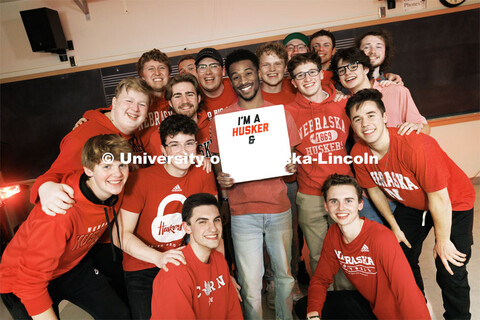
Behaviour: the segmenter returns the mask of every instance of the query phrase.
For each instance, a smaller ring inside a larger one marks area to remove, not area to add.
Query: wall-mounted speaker
[[[59,53],[64,52],[68,47],[57,11],[45,7],[31,10],[20,11],[21,17],[29,39],[33,52],[37,52],[41,51]]]

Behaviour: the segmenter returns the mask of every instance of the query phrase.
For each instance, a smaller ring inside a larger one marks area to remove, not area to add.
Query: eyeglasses
[[[286,47],[287,51],[294,51],[295,47],[297,50],[298,51],[302,51],[307,49],[307,46],[305,44],[301,44],[295,45],[291,44],[287,46]]]
[[[197,71],[198,73],[202,73],[206,72],[206,69],[209,68],[210,68],[211,71],[218,71],[221,66],[221,64],[219,63],[212,63],[208,65],[206,64],[199,64],[197,67]]]
[[[300,72],[294,75],[294,78],[297,80],[302,80],[306,77],[307,73],[310,77],[314,77],[318,75],[320,71],[319,69],[312,69],[305,72]]]
[[[357,70],[359,62],[357,60],[356,62],[350,63],[345,66],[344,66],[337,68],[337,74],[340,76],[344,75],[346,72],[347,67],[349,69],[347,70],[353,71]]]
[[[183,145],[181,143],[173,142],[169,144],[165,145],[165,147],[169,147],[170,148],[172,152],[176,153],[181,151],[183,146],[184,149],[189,152],[194,151],[196,147],[196,143],[198,142],[191,140],[193,141],[188,141],[184,144]]]

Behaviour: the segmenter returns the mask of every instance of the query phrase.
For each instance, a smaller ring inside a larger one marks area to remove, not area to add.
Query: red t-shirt
[[[215,250],[212,250],[208,263],[202,263],[197,257],[189,244],[183,251],[187,264],[177,266],[170,264],[168,273],[161,269],[153,282],[152,307],[152,319],[243,319],[242,313],[236,291],[231,280],[228,267],[223,255]]]
[[[235,184],[227,190],[229,198],[230,211],[232,215],[238,215],[256,213],[279,213],[287,211],[290,207],[290,203],[286,193],[286,185],[281,177],[266,179]],[[295,123],[289,112],[285,111],[285,114],[290,145],[292,147],[300,143],[300,139],[297,132]],[[213,118],[211,124],[212,142],[210,150],[215,153],[219,153],[219,149],[216,129],[215,124],[215,118]],[[245,110],[236,103],[223,110],[222,114],[230,113]],[[273,106],[270,102],[265,101],[261,107]]]
[[[311,281],[308,293],[307,313],[314,311],[321,313],[329,285],[333,282],[333,277],[341,267],[347,278],[370,304],[373,312],[378,319],[431,319],[422,293],[416,284],[412,271],[404,254],[393,233],[384,226],[365,218],[360,234],[350,243],[345,243],[342,233],[337,224],[333,224],[326,234],[319,262]]]
[[[376,164],[354,164],[355,173],[358,181],[362,187],[367,188],[378,186],[391,198],[400,202],[406,206],[420,210],[428,210],[428,205],[427,193],[438,191],[447,187],[453,211],[462,211],[472,209],[475,199],[475,192],[472,184],[466,175],[447,155],[433,138],[422,133],[400,136],[397,132],[398,128],[388,128],[390,139],[390,144],[387,154]],[[358,141],[352,149],[351,156],[373,155],[369,148],[364,141]]]
[[[286,105],[291,102],[295,99],[295,94],[288,90],[282,87],[282,91],[278,93],[268,93],[262,90],[262,96],[264,100],[269,102],[273,104],[273,105],[277,105],[281,104]]]
[[[296,94],[298,90],[293,86],[292,81],[290,78],[291,77],[286,76],[288,77],[284,77],[282,81],[282,90],[285,90],[290,92],[294,94],[294,95]]]
[[[238,97],[231,84],[229,78],[223,78],[224,90],[221,95],[215,98],[210,98],[204,95],[203,99],[204,103],[202,107],[207,113],[207,115],[210,119],[220,112],[226,107],[231,105],[237,101]]]
[[[182,217],[181,213],[184,200],[189,196],[196,193],[209,193],[213,195],[217,194],[213,172],[207,173],[200,167],[191,166],[187,174],[183,177],[173,177],[168,173],[163,165],[154,165],[148,168],[137,170],[130,175],[125,188],[125,197],[121,208],[134,213],[139,213],[139,217],[135,231],[135,235],[146,244],[159,251],[163,252],[181,245],[185,232],[182,228]],[[123,265],[125,271],[134,271],[156,267],[155,265],[142,261],[124,253]]]
[[[301,93],[297,93],[295,101],[285,107],[292,115],[295,120],[302,142],[296,146],[295,151],[296,155],[303,158],[308,156],[312,159],[311,164],[304,162],[298,165],[298,173],[297,177],[298,185],[298,191],[305,194],[314,195],[321,195],[321,187],[330,174],[336,173],[353,176],[349,165],[344,163],[323,163],[328,161],[329,155],[342,157],[347,155],[345,144],[348,137],[350,125],[350,121],[345,111],[346,98],[338,102],[334,102],[335,92],[333,85],[323,87],[328,97],[320,103],[313,102],[305,98]]]
[[[197,152],[205,157],[210,158],[211,154],[209,150],[209,146],[211,141],[210,134],[210,120],[207,116],[205,111],[201,110],[198,113],[198,132],[196,137],[197,143]],[[161,140],[158,127],[156,130],[148,129],[146,133],[142,137],[142,141],[144,142],[145,150],[149,155],[162,155],[161,146]]]

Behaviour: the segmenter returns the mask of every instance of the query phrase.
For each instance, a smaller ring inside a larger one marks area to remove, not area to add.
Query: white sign
[[[261,108],[217,115],[215,119],[217,136],[222,164],[222,171],[229,174],[234,179],[235,183],[289,175],[285,168],[291,156],[291,151],[283,104]]]
[[[412,11],[426,9],[426,0],[405,0],[403,1],[404,7],[404,11],[409,12],[407,11]]]

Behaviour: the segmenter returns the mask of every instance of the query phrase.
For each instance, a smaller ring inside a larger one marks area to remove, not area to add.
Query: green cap
[[[309,40],[307,36],[302,33],[296,32],[288,35],[287,35],[283,41],[283,45],[286,46],[288,42],[289,42],[294,39],[298,39],[305,43],[305,44],[308,48],[309,42]]]

